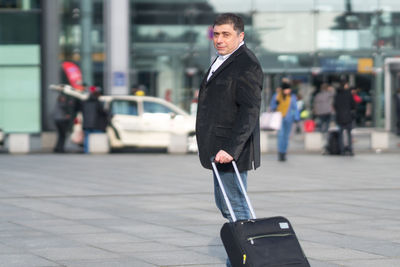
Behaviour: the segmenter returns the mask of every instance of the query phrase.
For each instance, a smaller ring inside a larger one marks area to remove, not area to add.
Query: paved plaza
[[[74,267],[92,266],[97,267],[131,266],[136,267],[223,267],[226,255],[219,237],[219,230],[224,222],[214,204],[211,172],[202,168],[196,155],[172,155],[152,153],[127,153],[103,155],[86,155],[75,153],[60,155],[47,154],[11,155],[3,153],[0,158],[0,266],[43,267],[67,266]],[[290,219],[298,235],[303,248],[313,267],[332,267],[336,266],[369,267],[400,266],[400,153],[361,153],[353,157],[323,156],[318,154],[292,153],[286,163],[277,162],[275,153],[262,155],[262,168],[249,173],[249,194],[258,217],[281,215]]]

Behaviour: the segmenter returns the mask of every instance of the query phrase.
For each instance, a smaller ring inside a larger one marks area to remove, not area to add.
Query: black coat
[[[98,100],[98,98],[93,95],[90,95],[90,96],[87,100],[83,102],[82,108],[83,122],[83,129],[86,130],[96,130],[105,131],[107,124],[107,113],[104,111],[102,103]]]
[[[334,106],[336,113],[336,122],[340,125],[351,123],[354,118],[354,114],[355,108],[356,105],[352,95],[349,89],[347,90],[341,88],[341,89],[337,90],[334,101]]]
[[[200,88],[196,124],[196,135],[199,151],[199,155],[202,166],[208,169],[212,169],[210,158],[216,155],[219,150],[223,150],[230,154],[237,163],[239,171],[249,170],[260,166],[260,135],[259,120],[263,74],[260,64],[254,54],[243,44],[223,63],[207,81],[208,71],[205,76]],[[231,164],[219,164],[218,167],[221,171],[233,171]]]

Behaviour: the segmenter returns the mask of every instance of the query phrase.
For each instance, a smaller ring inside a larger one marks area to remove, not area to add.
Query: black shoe
[[[282,162],[285,161],[286,161],[286,153],[279,153],[278,156],[278,160]]]

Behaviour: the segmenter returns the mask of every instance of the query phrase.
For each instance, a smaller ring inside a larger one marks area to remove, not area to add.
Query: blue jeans
[[[250,218],[250,214],[249,209],[244,196],[240,189],[240,185],[234,172],[220,172],[220,177],[224,186],[224,188],[229,199],[237,220],[244,220]],[[223,216],[232,222],[232,218],[230,215],[228,208],[226,204],[221,190],[216,177],[214,173],[214,189],[215,201],[217,206],[221,212]],[[240,173],[244,186],[247,191],[247,171],[245,171]],[[232,267],[228,258],[225,265],[228,267]]]
[[[98,130],[90,130],[86,129],[85,131],[84,129],[84,153],[89,153],[89,145],[88,143],[89,139],[89,135],[92,133],[101,133],[104,131]]]
[[[278,152],[281,153],[286,153],[288,148],[289,140],[290,135],[293,122],[292,120],[287,120],[283,119],[282,122],[281,128],[278,132]]]

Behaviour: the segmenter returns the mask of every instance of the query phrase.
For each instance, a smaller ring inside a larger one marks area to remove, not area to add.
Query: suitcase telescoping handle
[[[224,198],[229,211],[232,218],[233,222],[237,221],[236,217],[234,212],[230,201],[227,195],[223,184],[221,179],[217,168],[215,163],[215,159],[213,156],[211,159],[211,163],[219,184]],[[236,161],[232,161],[232,164],[236,174],[237,179],[239,182],[240,187],[249,208],[251,215],[253,219],[257,219],[253,208],[250,201],[240,175],[239,171],[235,162]]]

